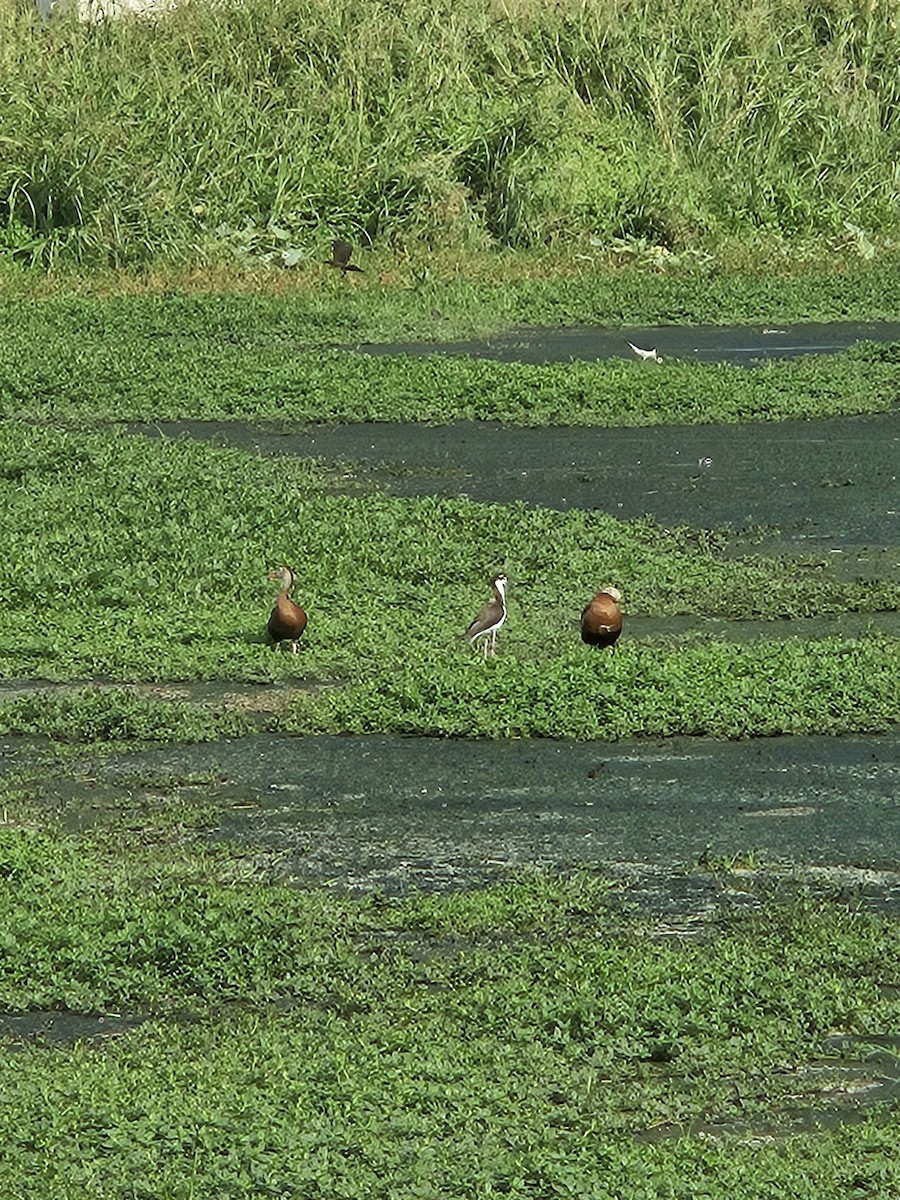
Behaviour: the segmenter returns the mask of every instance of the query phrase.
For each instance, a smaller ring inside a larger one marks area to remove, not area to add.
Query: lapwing
[[[362,273],[362,268],[350,262],[353,251],[352,243],[343,239],[335,239],[332,244],[332,259],[326,264],[338,269],[343,273],[352,272]]]
[[[482,644],[485,658],[495,656],[497,634],[506,617],[506,597],[507,577],[501,574],[490,580],[494,594],[493,598],[484,604],[470,624],[464,635],[473,646],[480,638],[484,639]]]
[[[308,619],[305,611],[291,599],[289,594],[294,584],[294,575],[290,567],[284,566],[268,573],[267,579],[280,581],[281,585],[276,604],[272,611],[267,624],[267,631],[271,646],[277,649],[282,641],[290,641],[293,654],[299,653],[299,640],[306,628]]]
[[[657,362],[661,361],[661,357],[658,353],[656,348],[648,349],[644,349],[628,342],[629,347],[640,360],[644,362],[652,361]]]
[[[623,597],[617,588],[609,587],[596,593],[593,598],[583,611],[581,619],[581,638],[584,643],[595,646],[613,648],[622,631],[623,618],[619,605]]]

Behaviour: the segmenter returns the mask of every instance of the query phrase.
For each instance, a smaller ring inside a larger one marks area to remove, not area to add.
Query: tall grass
[[[642,238],[668,248],[764,230],[786,237],[840,232],[845,221],[884,236],[897,226],[900,32],[889,5],[864,0],[724,0],[715,6],[698,0],[433,0],[188,0],[165,17],[79,25],[73,16],[41,21],[24,0],[0,0],[0,253],[42,264],[126,265],[163,259],[215,261],[262,246],[318,255],[329,231],[344,230],[361,241],[418,239],[443,246],[531,245],[559,238]]]

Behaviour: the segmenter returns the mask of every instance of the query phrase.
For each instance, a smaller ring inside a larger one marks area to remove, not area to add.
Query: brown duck
[[[342,271],[342,273],[353,272],[362,273],[362,268],[350,262],[353,251],[352,243],[343,239],[335,239],[332,244],[332,259],[326,264]]]
[[[583,611],[581,621],[581,639],[585,644],[613,648],[622,631],[623,617],[619,605],[622,599],[621,593],[614,586],[598,591]]]
[[[272,611],[267,624],[267,633],[273,648],[278,648],[282,641],[290,640],[292,652],[296,654],[299,649],[299,640],[306,628],[308,619],[305,611],[291,599],[289,594],[294,583],[294,574],[289,567],[285,566],[268,573],[267,578],[271,580],[279,580],[281,585],[276,604]]]

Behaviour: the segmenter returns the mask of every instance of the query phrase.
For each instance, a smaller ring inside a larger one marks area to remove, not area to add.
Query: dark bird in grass
[[[270,643],[276,649],[282,641],[290,641],[292,652],[296,654],[299,649],[299,640],[307,625],[308,618],[304,610],[289,597],[294,583],[294,575],[289,567],[285,566],[268,573],[267,579],[280,581],[281,586],[276,603],[268,620],[267,631]]]
[[[612,650],[622,631],[623,617],[619,606],[622,599],[621,593],[614,586],[598,591],[583,611],[581,619],[581,639],[585,644],[602,647],[608,647]]]
[[[470,624],[464,635],[473,646],[482,637],[485,658],[495,656],[497,634],[506,619],[506,595],[507,577],[501,574],[492,579],[491,584],[494,595],[479,611]]]
[[[339,269],[342,273],[353,272],[362,273],[362,268],[350,262],[353,251],[353,247],[351,243],[343,239],[335,239],[332,244],[332,258],[326,265]]]

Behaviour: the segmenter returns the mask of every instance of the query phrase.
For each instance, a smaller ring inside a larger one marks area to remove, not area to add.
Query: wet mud
[[[825,1047],[833,1056],[798,1067],[785,1067],[776,1072],[781,1085],[790,1084],[796,1098],[795,1103],[773,1108],[768,1112],[738,1119],[707,1114],[689,1124],[665,1123],[635,1133],[635,1141],[651,1143],[686,1137],[751,1140],[759,1144],[774,1143],[799,1134],[812,1134],[873,1120],[873,1111],[879,1110],[882,1118],[889,1121],[900,1096],[900,1082],[896,1052],[900,1045],[900,1038],[882,1038],[872,1040],[832,1038]],[[874,1042],[893,1045],[893,1049],[879,1050]],[[849,1043],[849,1049],[838,1045],[841,1041]],[[815,1102],[800,1103],[801,1097]],[[866,1055],[857,1059],[853,1053]]]
[[[37,1010],[21,1013],[0,1013],[0,1038],[6,1051],[30,1044],[49,1046],[69,1045],[79,1042],[98,1043],[129,1032],[143,1023],[142,1019],[133,1015],[113,1014],[96,1015],[54,1010]]]
[[[144,699],[184,702],[207,708],[238,711],[263,725],[270,716],[283,710],[299,691],[314,691],[336,686],[333,682],[324,683],[317,679],[298,676],[260,682],[232,680],[210,680],[145,683],[127,683],[93,677],[80,680],[59,681],[36,679],[0,681],[0,701],[7,701],[38,693],[69,694],[85,690],[125,692]]]

